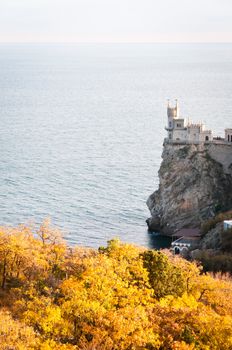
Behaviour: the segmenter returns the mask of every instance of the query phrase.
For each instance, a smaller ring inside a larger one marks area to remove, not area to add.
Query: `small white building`
[[[232,229],[232,220],[224,220],[224,230]]]
[[[187,254],[191,248],[192,249],[196,248],[200,238],[192,237],[187,238],[181,237],[171,243],[171,249],[170,249],[176,256],[176,254],[187,255]]]
[[[172,235],[173,240],[171,244],[171,251],[175,254],[180,254],[184,256],[186,256],[191,248],[192,249],[193,249],[197,247],[199,241],[201,236],[200,229],[196,228],[184,228],[179,230]]]
[[[213,141],[213,135],[211,130],[206,130],[204,123],[193,123],[186,119],[187,118],[180,117],[178,101],[176,100],[176,107],[170,107],[169,101],[167,108],[168,124],[166,128],[168,134],[168,138],[169,142],[176,142],[197,143],[208,142]]]
[[[232,129],[231,128],[227,128],[226,130],[225,128],[225,141],[231,143],[232,143]]]

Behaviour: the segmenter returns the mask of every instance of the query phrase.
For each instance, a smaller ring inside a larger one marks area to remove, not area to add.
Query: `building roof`
[[[232,220],[224,220],[224,223],[228,224],[232,224]]]
[[[200,238],[200,237],[181,237],[171,243],[171,246],[180,245],[178,244],[183,245],[193,245],[193,244],[198,242]]]
[[[193,237],[199,237],[201,236],[200,229],[196,228],[184,228],[176,232],[171,236],[174,237],[182,237],[186,238]]]

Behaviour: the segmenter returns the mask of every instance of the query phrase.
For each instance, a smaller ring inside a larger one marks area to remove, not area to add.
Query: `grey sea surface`
[[[232,127],[232,110],[231,106],[232,86],[232,45],[227,44],[42,44],[0,44],[0,225],[11,225],[32,222],[37,224],[47,217],[51,217],[52,223],[61,228],[68,243],[96,247],[106,244],[107,240],[117,236],[124,241],[155,248],[164,247],[169,243],[164,238],[148,234],[145,221],[149,214],[146,204],[147,197],[158,187],[158,172],[161,160],[163,138],[165,137],[166,111],[166,98],[179,99],[181,114],[197,121],[202,120],[221,137],[225,127]]]

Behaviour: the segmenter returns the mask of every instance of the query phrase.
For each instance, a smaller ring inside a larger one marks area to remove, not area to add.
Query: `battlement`
[[[187,126],[189,128],[201,128],[205,125],[202,123],[188,123]]]

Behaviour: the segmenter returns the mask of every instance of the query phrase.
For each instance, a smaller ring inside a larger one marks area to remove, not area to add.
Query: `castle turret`
[[[168,99],[167,109],[168,123],[168,124],[166,129],[168,130],[172,130],[174,126],[173,120],[179,118],[179,107],[178,100],[176,100],[176,106],[174,107],[170,107],[170,104]]]
[[[179,107],[178,100],[176,100],[176,106],[172,107],[170,107],[170,104],[168,99],[167,110],[167,114],[169,118],[179,118]]]
[[[168,119],[167,121],[168,123],[165,129],[167,130],[168,134],[168,138],[169,140],[173,140],[173,131],[175,127],[175,120],[176,122],[179,118],[179,107],[178,100],[176,100],[176,105],[173,107],[170,106],[170,103],[168,99],[167,108],[167,115]]]

